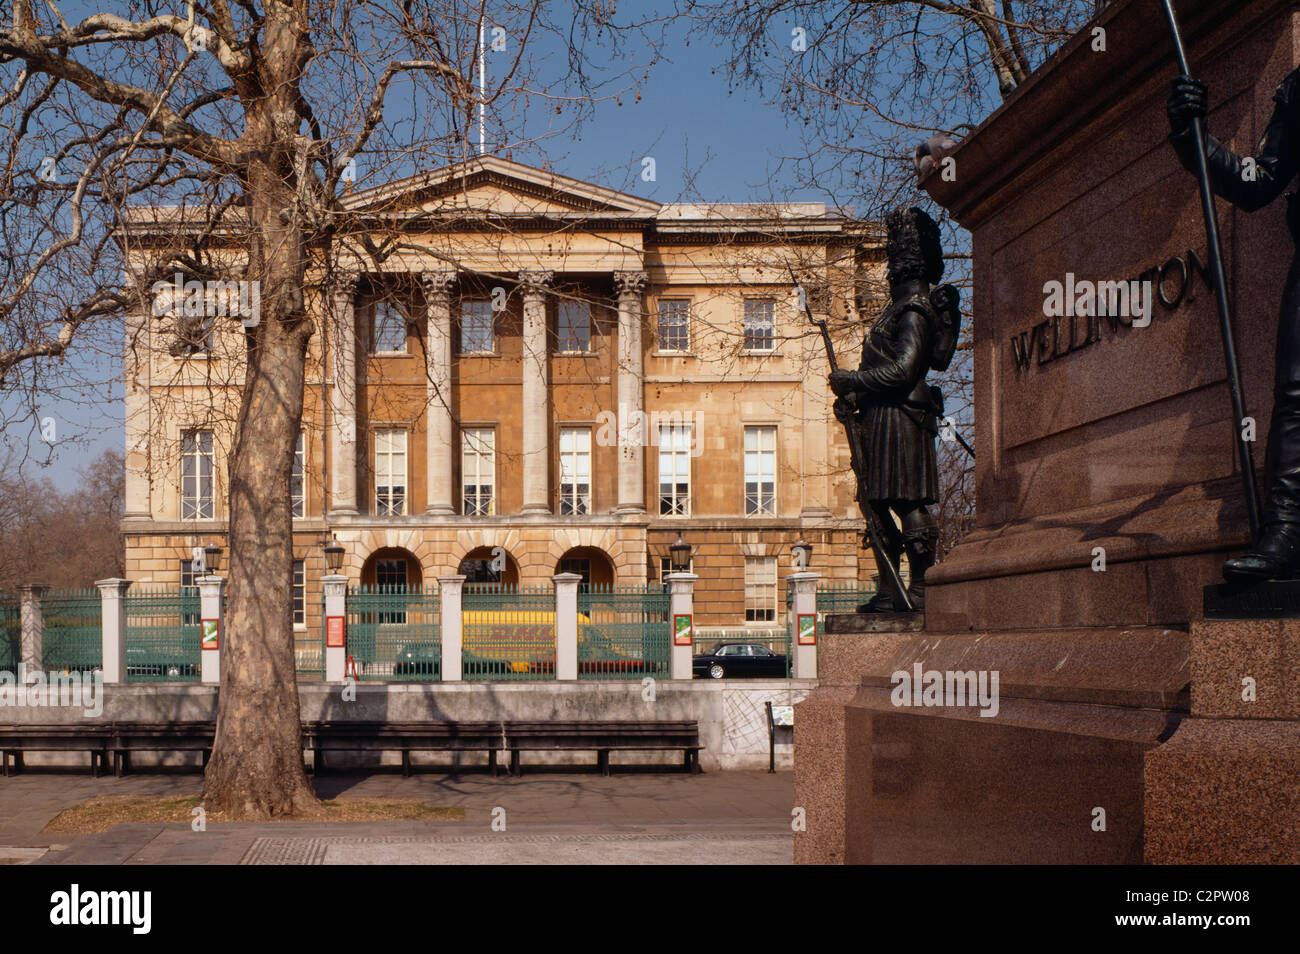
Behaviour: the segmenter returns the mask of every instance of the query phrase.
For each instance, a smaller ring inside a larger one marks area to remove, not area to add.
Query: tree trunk
[[[295,213],[292,153],[278,144],[293,142],[282,132],[265,163],[254,166],[248,184],[251,230],[249,277],[262,280],[261,315],[250,341],[240,417],[230,467],[229,514],[230,553],[229,612],[222,659],[220,699],[214,747],[206,773],[203,802],[208,810],[230,818],[256,820],[293,815],[314,816],[322,810],[304,769],[292,623],[292,521],[289,489],[293,457],[303,409],[307,341],[311,332],[303,300],[305,265],[303,231]]]
[[[240,424],[230,472],[230,554],[229,611],[222,655],[221,686],[215,745],[206,773],[204,803],[208,810],[234,818],[263,819],[275,816],[313,814],[320,809],[304,768],[292,624],[292,525],[288,487],[303,401],[306,344],[272,320],[250,359]]]

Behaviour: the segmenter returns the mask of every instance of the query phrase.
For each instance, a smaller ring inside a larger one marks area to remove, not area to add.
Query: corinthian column
[[[619,443],[617,512],[644,512],[646,508],[644,478],[643,447],[646,442],[643,401],[642,293],[648,278],[644,271],[616,271],[613,276],[618,293],[618,364],[617,368],[618,426]]]
[[[356,355],[357,333],[355,315],[356,275],[339,274],[330,290],[330,314],[334,364],[334,385],[331,391],[331,514],[358,514],[357,499]]]
[[[522,371],[522,386],[523,498],[522,513],[551,513],[548,480],[550,454],[549,441],[548,408],[550,400],[547,338],[546,291],[554,276],[553,271],[525,271],[519,273],[519,279],[524,288],[523,308]]]
[[[452,328],[450,291],[457,278],[454,270],[425,271],[422,276],[427,310],[427,341],[428,369],[426,391],[426,454],[427,514],[455,514],[453,490],[453,429],[451,409],[451,370]]]

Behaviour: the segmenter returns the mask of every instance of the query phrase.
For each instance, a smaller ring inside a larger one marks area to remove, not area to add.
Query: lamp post
[[[336,574],[341,570],[344,556],[344,547],[338,543],[336,539],[332,539],[323,547],[327,569],[330,574]]]
[[[814,547],[801,536],[799,540],[791,547],[796,571],[808,571],[810,565]]]
[[[690,573],[692,549],[679,532],[676,540],[669,547],[670,567],[672,571],[667,580],[669,593],[669,611],[672,622],[672,641],[669,664],[670,675],[673,680],[692,679],[692,660],[694,636],[693,607],[693,585],[697,577]]]
[[[204,565],[207,575],[212,576],[216,576],[220,568],[220,560],[222,549],[214,543],[209,543],[203,548],[204,558]]]
[[[670,566],[674,573],[684,573],[689,571],[691,560],[691,547],[680,534],[669,548]]]
[[[340,573],[343,564],[344,548],[337,540],[322,533],[321,541],[327,570],[322,582],[325,622],[325,681],[333,683],[341,682],[345,678],[346,662],[346,600],[347,578]]]

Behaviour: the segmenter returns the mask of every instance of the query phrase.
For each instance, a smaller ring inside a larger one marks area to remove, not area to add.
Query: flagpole
[[[479,28],[479,61],[478,65],[480,98],[478,103],[479,123],[479,154],[483,155],[485,151],[485,52],[484,43],[485,39],[484,22],[480,17]]]
[[[1234,420],[1233,424],[1239,464],[1241,469],[1252,540],[1258,543],[1262,523],[1261,508],[1254,476],[1253,453],[1244,435],[1246,412],[1232,320],[1227,293],[1227,280],[1206,151],[1207,135],[1202,117],[1193,117],[1192,123],[1195,145],[1197,169],[1210,263],[1213,274],[1221,335]],[[1183,75],[1192,75],[1172,0],[1161,0],[1171,32],[1179,68]]]

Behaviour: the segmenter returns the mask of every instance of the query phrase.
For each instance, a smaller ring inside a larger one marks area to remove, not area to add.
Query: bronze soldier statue
[[[938,226],[924,211],[916,207],[891,211],[886,217],[888,270],[891,303],[873,324],[864,340],[860,365],[856,371],[841,370],[831,373],[828,384],[837,396],[833,413],[848,429],[855,460],[859,502],[879,563],[886,558],[897,572],[905,551],[911,576],[905,596],[915,610],[924,608],[925,571],[935,563],[938,526],[928,507],[938,501],[938,474],[935,439],[943,413],[942,393],[925,382],[928,371],[947,369],[955,352],[959,322],[958,294],[950,284],[931,289],[945,271]],[[883,612],[908,609],[884,587],[861,611]],[[881,578],[884,584],[888,569],[882,567]]]
[[[1294,578],[1300,570],[1300,257],[1294,256],[1284,289],[1276,345],[1274,400],[1265,461],[1266,490],[1261,538],[1245,555],[1227,560],[1222,571],[1226,580],[1249,581]],[[1299,69],[1286,78],[1273,95],[1275,107],[1253,162],[1244,160],[1211,135],[1206,138],[1210,181],[1215,192],[1245,212],[1254,212],[1275,200],[1296,176],[1300,161],[1300,97],[1297,88]],[[1175,79],[1167,107],[1171,130],[1170,140],[1184,168],[1194,172],[1197,164],[1193,120],[1207,116],[1207,86],[1185,74]],[[1296,194],[1288,195],[1288,224],[1294,241],[1299,233]]]

